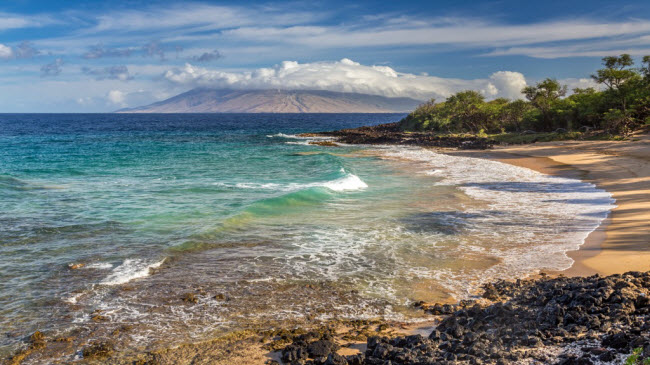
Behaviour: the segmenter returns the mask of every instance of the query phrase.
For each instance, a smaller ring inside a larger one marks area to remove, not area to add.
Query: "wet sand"
[[[584,276],[596,274],[608,275],[630,271],[650,271],[650,133],[636,133],[628,141],[571,141],[538,143],[530,145],[499,147],[489,151],[454,151],[449,154],[488,158],[554,175],[577,178],[594,184],[612,194],[617,206],[599,228],[591,233],[579,250],[567,253],[575,261],[574,266],[560,273],[569,276]]]

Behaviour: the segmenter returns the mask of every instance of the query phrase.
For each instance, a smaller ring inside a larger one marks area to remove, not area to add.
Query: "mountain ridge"
[[[196,88],[159,102],[139,107],[120,109],[116,113],[375,113],[410,112],[423,101],[410,98],[402,97],[393,98],[376,95],[318,90],[274,90],[270,89],[258,90],[213,89],[205,88]]]

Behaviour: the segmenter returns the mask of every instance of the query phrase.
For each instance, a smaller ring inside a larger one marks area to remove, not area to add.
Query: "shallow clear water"
[[[447,156],[416,148],[342,146],[337,148],[309,145],[310,139],[296,138],[295,133],[337,129],[396,121],[401,115],[318,114],[282,115],[106,115],[0,115],[0,325],[6,334],[0,343],[6,349],[34,330],[64,331],[76,326],[90,327],[88,336],[101,336],[123,322],[139,325],[127,338],[133,343],[168,342],[211,335],[217,332],[296,320],[310,321],[335,317],[382,317],[403,318],[413,315],[404,309],[410,300],[440,300],[471,296],[480,283],[497,277],[518,277],[542,269],[562,269],[572,264],[565,251],[575,249],[613,206],[610,195],[580,181],[550,177],[525,169],[485,160]],[[197,293],[199,304],[187,306],[180,298],[186,292]],[[95,324],[90,319],[99,308],[109,321]],[[228,300],[214,300],[215,294],[223,294]],[[72,271],[69,264],[84,264]]]

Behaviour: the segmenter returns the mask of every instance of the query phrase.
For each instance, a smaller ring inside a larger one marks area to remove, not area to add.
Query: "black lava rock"
[[[485,286],[486,296],[492,300],[502,300],[486,306],[466,302],[456,305],[426,307],[427,312],[446,316],[427,338],[419,335],[392,338],[380,337],[368,337],[366,353],[345,357],[337,355],[338,346],[331,337],[317,339],[308,336],[297,340],[283,351],[283,358],[304,362],[307,356],[316,360],[306,364],[393,365],[420,364],[503,364],[530,363],[589,365],[595,362],[612,362],[638,348],[642,349],[641,358],[650,358],[650,310],[646,299],[650,294],[650,273],[631,272],[607,277],[594,276],[569,278],[561,277],[510,282],[498,281]],[[580,356],[563,354],[555,358],[541,352],[531,350],[549,346],[562,347],[576,343],[583,352]]]

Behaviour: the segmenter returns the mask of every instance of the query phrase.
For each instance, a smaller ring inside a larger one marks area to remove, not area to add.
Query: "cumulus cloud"
[[[11,48],[11,47],[4,45],[5,44],[0,44],[0,59],[9,59],[13,57],[13,52]]]
[[[245,89],[283,89],[326,90],[344,92],[351,92],[380,95],[391,97],[409,97],[421,100],[432,98],[445,98],[456,92],[469,89],[481,91],[488,99],[500,97],[513,98],[521,98],[520,90],[527,85],[524,76],[519,72],[503,71],[495,73],[489,78],[470,80],[447,78],[398,72],[387,66],[367,66],[345,58],[335,62],[326,62],[300,63],[293,61],[285,61],[273,67],[241,72],[230,72],[208,69],[187,64],[182,68],[175,68],[165,72],[164,77],[172,83],[197,87]]]
[[[132,80],[133,76],[129,72],[128,67],[123,65],[113,66],[101,68],[96,68],[82,67],[82,73],[95,77],[95,79],[100,80],[108,79],[125,81]]]
[[[106,95],[104,101],[108,103],[109,106],[122,108],[132,106],[146,105],[158,101],[166,99],[174,95],[162,90],[151,91],[139,88],[139,89],[123,91],[124,90],[110,90]],[[83,100],[77,102],[81,103]]]
[[[197,62],[208,62],[213,61],[219,59],[223,57],[219,51],[215,50],[211,52],[206,52],[200,55],[201,56],[195,56],[191,59]]]
[[[51,63],[42,66],[41,69],[41,77],[55,76],[59,75],[62,71],[63,60],[61,58],[57,58],[56,60]]]
[[[123,92],[119,90],[110,90],[107,95],[107,97],[108,101],[114,104],[122,106],[126,106],[125,100],[126,94]]]
[[[522,98],[521,90],[527,86],[527,84],[524,75],[518,72],[506,71],[500,71],[492,74],[490,77],[490,84],[494,88],[488,87],[493,92],[492,96],[504,97],[510,99]]]
[[[27,41],[22,41],[18,46],[12,47],[0,44],[0,59],[30,59],[42,53],[40,51],[33,47],[32,43]]]

